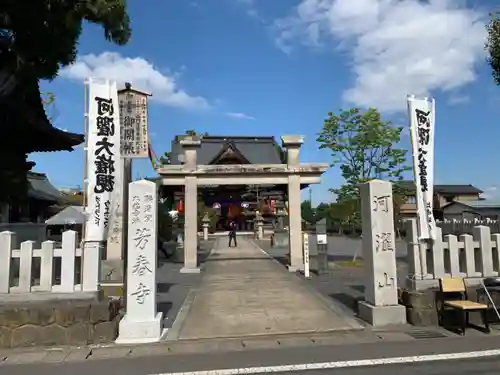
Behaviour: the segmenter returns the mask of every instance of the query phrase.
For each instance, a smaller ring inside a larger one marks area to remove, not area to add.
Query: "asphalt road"
[[[384,365],[365,367],[335,369],[315,370],[292,372],[274,373],[276,374],[313,375],[322,375],[334,373],[337,375],[427,375],[495,375],[500,374],[500,357],[492,357],[490,358],[484,358],[469,360],[459,360],[435,362],[430,362],[400,365]]]
[[[113,373],[123,375],[158,375],[177,374],[183,372],[187,375],[215,375],[221,372],[206,373],[201,371],[224,369],[223,375],[243,373],[234,369],[245,369],[266,366],[282,366],[320,363],[357,362],[365,360],[365,366],[357,368],[341,366],[324,370],[295,371],[294,374],[327,374],[332,373],[349,375],[353,374],[400,375],[404,369],[409,374],[436,375],[440,374],[467,375],[486,375],[500,373],[500,336],[491,337],[450,338],[444,339],[422,340],[407,342],[394,342],[342,345],[239,351],[221,353],[187,354],[120,358],[103,360],[88,360],[80,362],[66,362],[50,364],[10,365],[0,365],[0,375],[61,375],[70,374],[74,375],[103,374]],[[497,357],[483,357],[470,360],[445,360],[452,357],[454,353],[483,353],[494,350]],[[406,358],[411,357],[418,360],[419,356],[430,356],[441,354],[447,356],[440,361],[405,364]],[[391,362],[390,358],[399,358],[399,364],[393,364],[372,366],[373,361]],[[282,373],[293,373],[285,368]],[[261,373],[265,372],[247,371],[246,373]],[[271,372],[279,373],[280,367]]]

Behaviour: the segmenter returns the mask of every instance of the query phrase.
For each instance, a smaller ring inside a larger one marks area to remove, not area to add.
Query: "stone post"
[[[288,201],[289,223],[289,252],[290,263],[288,267],[290,272],[295,272],[303,267],[302,256],[302,238],[301,213],[300,174],[291,172],[288,177]],[[287,152],[287,164],[288,168],[297,168],[300,166],[299,157],[299,150],[304,141],[304,136],[282,136],[282,146],[286,148]]]
[[[329,274],[328,253],[327,235],[326,228],[326,220],[327,219],[323,218],[316,223],[316,231],[317,253],[317,270],[319,275],[325,275]]]
[[[124,289],[124,279],[125,259],[127,251],[127,236],[128,214],[127,210],[128,200],[128,186],[132,178],[132,163],[131,159],[119,158],[115,164],[115,177],[114,198],[116,203],[113,208],[114,214],[112,217],[105,250],[106,259],[101,261],[100,279],[101,285],[105,295],[110,296],[122,296]]]
[[[199,273],[197,257],[198,235],[198,222],[197,209],[198,201],[197,180],[196,176],[188,176],[185,177],[185,187],[184,192],[185,196],[184,221],[184,267],[179,271],[182,273]],[[179,142],[184,150],[184,170],[189,171],[195,171],[197,167],[197,150],[201,145],[201,139],[198,137],[186,137]]]
[[[392,324],[406,324],[406,311],[404,306],[398,304],[394,225],[393,212],[392,185],[389,181],[373,180],[360,185],[362,212],[362,240],[365,280],[365,301],[359,303],[359,316],[374,326],[380,326]]]
[[[210,220],[207,213],[206,212],[204,216],[202,219],[203,234],[203,238],[206,242],[208,239],[208,234],[209,230]]]
[[[255,223],[257,238],[258,240],[262,240],[264,238],[263,225],[263,218],[261,214],[257,210],[256,214]]]
[[[127,283],[126,314],[119,324],[119,335],[115,343],[124,344],[146,343],[159,341],[166,332],[162,328],[163,313],[157,311],[157,290],[156,281],[157,259],[157,185],[153,182],[141,180],[129,184],[129,200],[128,204],[129,216],[127,254],[128,259],[127,272]]]

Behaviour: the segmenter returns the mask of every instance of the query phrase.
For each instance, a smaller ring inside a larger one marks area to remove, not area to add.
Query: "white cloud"
[[[227,112],[226,115],[228,117],[236,119],[249,120],[255,120],[255,118],[244,113],[231,112]]]
[[[448,101],[450,105],[456,105],[468,103],[470,101],[470,97],[466,95],[455,94],[451,94]]]
[[[82,81],[86,78],[90,77],[105,78],[115,80],[122,85],[126,82],[131,82],[133,87],[153,93],[152,100],[174,107],[194,109],[205,109],[211,107],[206,99],[199,96],[191,96],[185,91],[179,88],[176,79],[178,75],[166,75],[157,69],[153,64],[141,57],[129,58],[113,52],[104,52],[98,55],[91,54],[80,56],[74,64],[61,70],[60,75],[65,78]]]
[[[289,52],[293,42],[299,40],[310,45],[318,46],[331,37],[342,50],[348,52],[352,72],[355,78],[354,84],[344,92],[343,99],[352,104],[364,107],[374,106],[383,111],[406,111],[406,94],[428,95],[438,90],[450,92],[470,83],[475,80],[475,65],[484,59],[485,26],[484,13],[466,8],[463,0],[429,0],[425,2],[417,0],[303,0],[291,12],[289,16],[276,21],[274,25],[278,46]]]

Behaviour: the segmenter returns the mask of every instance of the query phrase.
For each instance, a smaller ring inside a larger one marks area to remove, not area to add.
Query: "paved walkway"
[[[186,303],[182,317],[180,316],[172,334],[177,338],[184,339],[249,336],[256,335],[287,334],[310,332],[322,332],[336,330],[359,329],[363,327],[334,303],[328,303],[309,289],[302,281],[288,271],[252,242],[240,237],[237,248],[227,248],[227,238],[219,239],[204,265],[203,274],[200,287],[192,299]]]

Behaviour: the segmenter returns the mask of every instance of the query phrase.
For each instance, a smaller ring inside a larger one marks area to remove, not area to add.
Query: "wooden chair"
[[[453,278],[449,277],[439,279],[440,290],[442,299],[439,311],[439,321],[442,326],[442,319],[443,315],[446,310],[451,310],[460,311],[462,318],[462,335],[465,335],[466,328],[469,324],[469,312],[481,312],[485,326],[486,332],[489,333],[490,329],[486,313],[487,313],[488,305],[468,300],[467,292],[464,279],[462,278]]]

